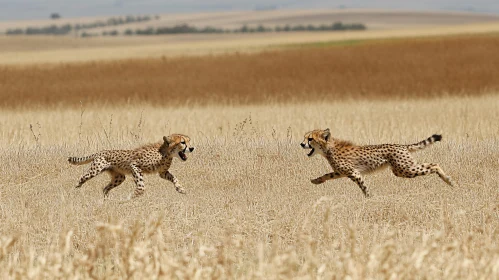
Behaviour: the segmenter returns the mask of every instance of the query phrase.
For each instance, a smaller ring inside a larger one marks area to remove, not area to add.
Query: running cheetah
[[[432,163],[417,164],[409,152],[411,152],[422,149],[429,145],[441,140],[442,136],[436,134],[418,143],[409,145],[390,144],[359,146],[355,145],[350,142],[337,139],[331,137],[330,129],[324,130],[314,130],[305,134],[304,141],[300,144],[302,148],[311,150],[308,154],[309,157],[319,154],[325,157],[334,171],[310,181],[315,184],[321,184],[328,180],[347,177],[354,181],[360,188],[366,197],[370,196],[369,189],[365,184],[361,174],[376,170],[385,166],[390,165],[394,174],[399,177],[410,178],[428,174],[437,173],[443,181],[452,186],[453,184],[450,177],[445,174],[438,164]]]
[[[129,199],[137,197],[143,194],[145,189],[143,177],[142,173],[159,173],[160,177],[173,183],[176,189],[180,193],[185,194],[185,191],[173,174],[168,171],[174,157],[178,157],[183,161],[187,160],[187,153],[193,152],[194,147],[190,147],[190,137],[180,134],[173,134],[167,137],[165,135],[162,142],[147,145],[131,150],[105,150],[86,157],[68,157],[69,163],[76,165],[91,163],[90,169],[81,177],[76,188],[80,188],[85,182],[106,170],[111,176],[111,181],[103,190],[104,198],[107,198],[109,191],[118,186],[125,180],[125,174],[132,174],[136,187]]]

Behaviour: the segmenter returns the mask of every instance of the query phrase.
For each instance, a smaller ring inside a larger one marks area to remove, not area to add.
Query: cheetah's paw
[[[325,182],[320,179],[322,178],[315,178],[317,179],[313,179],[310,181],[314,184],[320,184]]]

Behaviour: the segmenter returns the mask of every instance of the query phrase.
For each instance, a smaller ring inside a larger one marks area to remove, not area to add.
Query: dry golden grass
[[[414,40],[325,48],[294,49],[259,54],[63,65],[1,68],[0,83],[0,162],[0,278],[5,279],[175,279],[344,279],[493,279],[499,276],[498,210],[499,100],[497,81],[497,36]],[[347,178],[331,181],[317,187],[308,180],[331,171],[324,159],[307,157],[299,145],[306,130],[330,127],[334,136],[363,144],[386,143],[415,143],[435,133],[443,133],[443,141],[415,155],[420,162],[437,162],[458,185],[450,188],[436,176],[405,179],[394,177],[388,169],[365,177],[374,197],[366,200],[357,186]],[[109,180],[106,175],[97,176],[80,189],[73,188],[87,166],[76,167],[67,164],[66,157],[86,155],[102,149],[129,148],[155,141],[175,131],[190,136],[196,149],[187,162],[175,161],[171,169],[189,193],[179,195],[170,183],[154,175],[146,176],[146,194],[139,199],[122,203],[135,186],[130,178],[110,193],[110,200],[103,201],[102,189]]]
[[[160,106],[176,106],[190,104],[261,104],[271,102],[329,101],[354,98],[378,99],[383,98],[419,98],[423,97],[476,95],[491,92],[499,88],[499,81],[496,74],[499,70],[499,36],[467,36],[364,43],[358,45],[308,48],[298,48],[254,54],[234,54],[211,56],[122,61],[99,63],[67,64],[55,66],[5,67],[0,68],[0,93],[1,107],[28,107],[60,105],[74,107],[82,103],[99,105],[112,104],[145,103]]]
[[[450,97],[429,100],[369,101],[341,101],[324,103],[241,106],[165,107],[142,105],[73,108],[5,109],[0,113],[1,130],[0,151],[2,182],[0,193],[0,278],[53,279],[57,278],[132,279],[287,279],[292,278],[315,279],[347,278],[358,279],[494,279],[498,274],[499,253],[497,208],[499,199],[497,171],[499,167],[498,94],[474,98]],[[316,158],[309,159],[299,145],[303,133],[317,127],[330,127],[334,136],[360,143],[413,143],[436,132],[443,133],[444,141],[416,154],[416,159],[425,162],[438,162],[458,184],[450,188],[435,175],[405,180],[394,176],[387,170],[365,176],[374,196],[366,200],[356,185],[347,179],[341,179],[318,186],[310,184],[309,179],[330,171],[324,159]],[[134,188],[130,179],[111,193],[111,200],[103,202],[101,189],[109,179],[103,174],[77,190],[74,186],[86,167],[69,166],[66,156],[88,154],[104,148],[125,148],[160,140],[162,136],[174,132],[189,134],[197,148],[186,163],[175,161],[172,170],[188,191],[187,195],[177,194],[172,185],[156,176],[146,176],[146,192],[142,198],[126,203],[120,203]]]

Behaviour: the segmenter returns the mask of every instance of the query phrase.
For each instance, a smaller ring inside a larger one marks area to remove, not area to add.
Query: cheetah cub
[[[172,163],[173,158],[176,157],[184,161],[188,160],[186,153],[193,152],[194,148],[190,146],[190,137],[180,134],[173,134],[167,137],[165,135],[162,142],[147,145],[131,150],[105,150],[86,157],[68,157],[69,163],[76,165],[86,164],[91,162],[90,168],[80,179],[76,188],[80,188],[85,182],[101,173],[105,171],[111,175],[111,181],[103,190],[104,198],[107,198],[109,191],[118,186],[125,180],[125,174],[132,174],[136,187],[129,199],[137,197],[143,194],[145,189],[143,177],[143,173],[159,173],[160,177],[173,183],[176,189],[180,193],[185,194],[185,191],[173,174],[168,171]]]
[[[394,174],[399,177],[410,178],[428,174],[437,173],[443,181],[452,186],[453,184],[449,176],[447,176],[438,164],[432,163],[417,164],[410,153],[424,148],[429,145],[441,140],[442,136],[436,134],[418,143],[407,145],[393,144],[389,144],[358,146],[350,142],[337,139],[331,137],[330,129],[324,130],[314,130],[305,134],[304,141],[300,144],[302,148],[311,150],[308,154],[309,157],[319,154],[325,157],[334,171],[310,181],[315,184],[321,184],[328,180],[347,177],[354,181],[360,188],[366,197],[370,196],[369,189],[365,184],[361,174],[376,170],[385,166],[390,165]]]

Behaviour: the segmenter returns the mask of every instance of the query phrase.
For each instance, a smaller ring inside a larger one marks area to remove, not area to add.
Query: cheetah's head
[[[304,141],[300,144],[303,149],[310,149],[310,152],[308,154],[309,157],[316,155],[318,153],[324,155],[325,151],[327,148],[327,143],[330,138],[330,131],[328,127],[327,129],[323,130],[317,129],[319,130],[314,130],[306,133],[304,137]]]
[[[167,148],[166,151],[170,154],[177,157],[183,161],[187,161],[187,157],[186,153],[189,153],[194,151],[194,147],[190,147],[190,139],[188,136],[180,134],[171,134],[173,135],[163,137],[164,144],[163,146]]]

